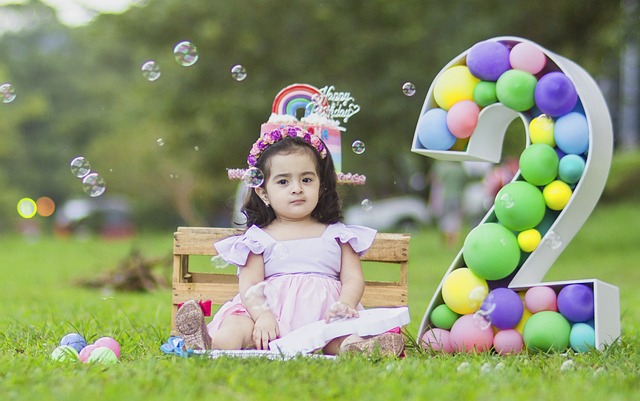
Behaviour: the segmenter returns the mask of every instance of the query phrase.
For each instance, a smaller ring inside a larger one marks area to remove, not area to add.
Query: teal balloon
[[[524,181],[514,181],[504,186],[498,193],[495,198],[494,211],[499,222],[507,228],[514,231],[522,231],[528,229],[533,228],[541,222],[544,216],[546,207],[545,201],[542,193],[536,186]]]
[[[543,311],[534,314],[528,319],[524,327],[523,334],[524,342],[528,349],[535,351],[547,352],[551,351],[560,352],[564,351],[569,347],[571,326],[569,322],[559,312]]]
[[[496,223],[483,223],[473,229],[467,236],[463,245],[463,257],[467,267],[478,277],[488,280],[499,280],[504,278],[511,274],[517,267],[520,259],[520,249],[515,235],[508,228]]]
[[[525,149],[520,156],[519,165],[522,177],[528,182],[536,186],[544,186],[555,180],[558,175],[559,158],[557,152],[548,144],[532,144]]]
[[[481,107],[485,107],[489,105],[497,102],[496,87],[496,83],[491,81],[480,81],[475,85],[473,92],[473,101]]]
[[[526,111],[532,108],[535,104],[534,94],[537,80],[532,74],[521,70],[508,70],[500,76],[496,83],[496,94],[499,101],[507,107],[516,111]]]
[[[562,157],[559,162],[559,178],[566,183],[571,185],[577,183],[580,179],[584,171],[586,165],[585,161],[581,156],[573,154],[569,154]]]
[[[433,309],[430,316],[430,320],[433,325],[438,328],[449,330],[460,316],[459,314],[453,311],[445,304],[442,304]]]
[[[584,323],[576,323],[571,327],[570,336],[570,344],[573,349],[577,352],[586,352],[594,348],[595,348],[595,331],[593,327],[588,324]]]

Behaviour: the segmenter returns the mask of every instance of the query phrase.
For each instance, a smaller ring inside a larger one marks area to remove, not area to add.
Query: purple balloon
[[[594,317],[594,295],[593,291],[589,286],[582,284],[571,284],[564,287],[558,294],[557,303],[559,312],[567,319],[573,322],[585,322]]]
[[[564,74],[560,72],[552,72],[541,77],[536,86],[534,96],[537,107],[545,114],[555,117],[561,116],[572,111],[577,104],[578,96],[575,88],[571,80]]]
[[[499,42],[487,40],[476,44],[468,51],[466,58],[466,64],[473,76],[485,81],[497,81],[502,74],[511,68],[509,60],[509,50],[506,46]]]
[[[516,292],[507,288],[496,288],[489,293],[485,299],[481,308],[486,314],[492,325],[500,329],[510,329],[516,326],[522,318],[524,310],[523,302]]]

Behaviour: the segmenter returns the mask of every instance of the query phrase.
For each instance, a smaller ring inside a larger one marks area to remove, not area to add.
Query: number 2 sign
[[[417,125],[412,145],[413,152],[444,161],[500,161],[504,136],[510,123],[518,117],[524,123],[527,144],[519,159],[519,170],[512,181],[500,189],[491,208],[479,225],[471,230],[427,307],[419,332],[423,347],[448,352],[479,352],[493,350],[500,354],[519,353],[526,349],[534,351],[563,351],[571,347],[577,352],[604,348],[620,336],[619,292],[617,287],[594,279],[542,283],[544,276],[592,212],[605,185],[613,152],[613,138],[611,122],[605,101],[595,82],[580,66],[525,39],[514,37],[499,37],[480,42],[454,59],[439,72],[428,91]]]

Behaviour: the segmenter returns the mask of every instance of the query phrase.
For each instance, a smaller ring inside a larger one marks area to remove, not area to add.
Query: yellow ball
[[[544,187],[543,191],[543,195],[546,204],[550,209],[558,211],[563,209],[568,202],[572,194],[572,190],[569,185],[562,181],[557,180],[550,183]]]
[[[539,244],[541,240],[541,235],[539,231],[535,229],[530,229],[522,231],[518,234],[517,239],[520,249],[525,252],[531,252],[536,249]]]
[[[552,118],[546,115],[542,114],[531,121],[529,125],[529,131],[530,139],[533,144],[546,144],[554,148],[556,145],[554,137],[554,122]]]
[[[445,304],[453,311],[461,315],[473,313],[478,310],[481,306],[488,293],[488,286],[486,280],[478,277],[467,268],[458,268],[449,273],[445,279],[442,288],[442,294]]]
[[[473,92],[476,85],[480,80],[472,75],[466,66],[459,65],[450,68],[442,73],[435,83],[434,90],[434,99],[440,108],[447,110],[456,103],[463,100],[473,100]]]
[[[523,315],[520,321],[514,328],[517,331],[521,334],[523,333],[524,327],[529,318],[533,315],[532,314],[528,309],[524,308],[523,313]]]

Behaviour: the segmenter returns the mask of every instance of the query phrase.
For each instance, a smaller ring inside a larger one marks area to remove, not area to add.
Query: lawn
[[[126,293],[82,288],[75,282],[112,270],[135,248],[148,257],[170,257],[172,232],[145,234],[130,240],[108,241],[48,237],[26,239],[15,235],[0,237],[4,273],[0,286],[0,400],[190,400],[213,399],[236,400],[290,399],[437,400],[547,400],[580,399],[635,400],[640,392],[640,309],[640,270],[637,262],[640,258],[640,210],[635,202],[599,206],[547,275],[546,280],[597,278],[620,287],[622,332],[620,341],[602,352],[551,354],[525,354],[503,358],[492,354],[470,355],[430,355],[411,349],[405,359],[367,359],[359,357],[325,360],[302,358],[286,361],[187,358],[165,355],[158,349],[170,332],[170,293],[169,289],[146,293]],[[436,231],[428,229],[413,236],[411,244],[410,281],[410,307],[413,321],[408,328],[409,334],[415,336],[427,304],[459,248],[448,249],[442,246]],[[78,332],[91,342],[102,336],[112,336],[121,343],[122,353],[120,364],[111,366],[62,363],[51,360],[50,354],[65,333]]]

